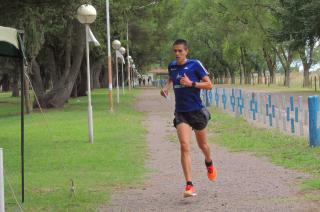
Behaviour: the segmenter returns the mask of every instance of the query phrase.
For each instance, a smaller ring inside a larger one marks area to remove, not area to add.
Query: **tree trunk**
[[[286,64],[284,68],[285,68],[285,78],[284,85],[287,87],[291,86],[290,85],[290,75],[291,69],[290,71],[290,66],[292,62],[292,55],[289,55],[289,58],[286,62]]]
[[[280,45],[278,49],[274,49],[274,52],[275,50],[280,61],[285,72],[285,75],[284,86],[289,87],[290,85],[290,68],[293,58],[292,51],[290,47],[289,47],[285,50],[283,46],[284,45]]]
[[[225,78],[227,79],[225,83],[226,84],[230,84],[231,80],[231,73],[229,69],[227,67],[225,74]]]
[[[4,74],[1,80],[0,81],[0,86],[2,87],[2,91],[6,92],[10,90],[10,79],[8,74]]]
[[[106,88],[108,87],[108,64],[107,64],[105,59],[102,61],[103,65],[103,71],[101,72],[100,79],[100,83],[101,87]]]
[[[241,86],[243,84],[243,80],[246,74],[246,70],[245,59],[245,55],[244,48],[242,47],[240,47],[241,55],[241,63],[240,63],[242,68],[240,72],[240,82]],[[246,80],[245,78],[245,82],[246,84]]]
[[[270,83],[273,84],[275,83],[275,77],[276,61],[276,54],[273,54],[268,51],[266,47],[263,47],[263,54],[267,64],[270,75]]]
[[[92,82],[91,86],[93,89],[97,88],[101,88],[100,80],[100,76],[103,69],[103,59],[100,59],[96,60],[92,66]],[[121,77],[120,79],[122,79]]]
[[[285,77],[284,86],[289,87],[290,85],[290,68],[288,67],[286,67],[285,72]]]
[[[64,58],[65,56],[64,65],[64,70],[62,75],[60,79],[54,84],[52,89],[48,93],[43,96],[43,100],[40,101],[43,102],[42,108],[43,107],[49,108],[54,107],[59,107],[63,106],[65,102],[69,99],[75,83],[79,73],[83,58],[85,46],[85,33],[84,26],[80,24],[77,20],[73,20],[72,24],[68,25],[66,46],[65,47],[65,51]]]
[[[262,84],[262,72],[260,72],[262,71],[258,72],[258,84]]]
[[[38,100],[40,105],[44,105],[43,98],[43,97],[45,94],[44,86],[41,75],[40,71],[40,67],[35,58],[31,60],[31,72],[29,75],[31,79],[32,85],[35,92],[35,94]],[[35,98],[33,105],[34,108],[39,107],[38,103]]]
[[[25,75],[23,75],[24,85],[24,92],[25,108],[27,110],[25,110],[27,114],[31,113],[33,109],[32,106],[31,98],[30,94],[29,90],[30,92],[30,84],[29,80],[27,80]],[[30,70],[31,66],[30,62],[29,65],[28,69],[29,70]],[[26,72],[28,73],[29,71]]]
[[[308,87],[310,85],[309,76],[309,71],[311,66],[313,62],[313,51],[314,45],[310,45],[309,50],[309,60],[307,57],[306,53],[306,49],[304,48],[299,49],[299,53],[301,60],[303,64],[303,87]]]
[[[20,60],[22,59],[18,59],[15,61],[15,65],[16,69],[15,67],[12,74],[13,85],[12,83],[12,97],[18,97],[19,95],[19,74],[22,67],[21,66],[21,62]]]
[[[77,95],[78,97],[82,96],[86,96],[87,94],[87,69],[86,62],[85,58],[84,58],[81,66],[79,75],[77,79]]]

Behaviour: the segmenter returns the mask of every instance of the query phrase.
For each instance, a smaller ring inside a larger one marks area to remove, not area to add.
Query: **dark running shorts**
[[[174,127],[178,127],[176,126],[181,123],[185,123],[189,125],[195,130],[200,130],[204,129],[207,125],[208,122],[211,118],[210,112],[205,108],[202,108],[204,109],[194,111],[186,112],[175,112],[175,117],[173,121],[174,125]]]

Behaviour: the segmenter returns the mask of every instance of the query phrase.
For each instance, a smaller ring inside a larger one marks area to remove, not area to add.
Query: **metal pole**
[[[122,90],[123,96],[125,94],[124,87],[124,74],[123,65],[123,61],[121,62],[122,68],[122,72],[121,70],[122,74]]]
[[[309,141],[310,147],[316,147],[320,146],[320,129],[316,126],[318,126],[318,122],[319,102],[319,97],[317,96],[309,96],[308,99],[309,117]]]
[[[127,19],[127,57],[128,71],[128,83],[129,91],[131,91],[131,84],[130,69],[130,63],[129,58],[128,56],[130,55],[129,52],[129,40],[128,35],[129,37],[128,33],[129,35],[128,22],[128,17]]]
[[[4,193],[4,182],[3,161],[3,150],[4,149],[0,148],[0,212],[4,212],[5,210],[5,203],[4,198],[5,200]]]
[[[21,193],[22,203],[24,203],[24,89],[24,62],[22,57],[21,63],[22,63],[21,71],[20,75],[21,73]],[[24,38],[23,39],[24,41]]]
[[[118,55],[118,50],[116,50],[116,55],[115,53],[116,57],[116,77],[117,91],[117,102],[119,105],[119,82],[118,77],[119,79],[118,74],[119,76],[118,71],[118,60],[117,53]]]
[[[106,0],[106,7],[107,25],[107,33],[108,57],[107,61],[108,65],[108,80],[109,86],[108,84],[109,90],[109,108],[112,113],[113,109],[113,105],[112,88],[112,70],[111,53],[110,36],[110,24],[109,7],[109,0]]]
[[[91,97],[91,93],[90,76],[90,69],[89,52],[89,45],[88,38],[89,28],[88,24],[85,25],[86,31],[86,52],[87,70],[87,86],[88,104],[88,124],[89,142],[92,143],[93,143],[93,123],[92,110]]]
[[[133,89],[134,87],[134,79],[133,72],[133,68],[130,66],[131,79],[132,81],[131,80],[132,86]]]

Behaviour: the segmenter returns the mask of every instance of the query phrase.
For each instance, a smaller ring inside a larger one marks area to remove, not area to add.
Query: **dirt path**
[[[193,172],[193,179],[198,196],[191,198],[184,199],[182,195],[184,187],[184,180],[180,163],[179,143],[170,141],[170,136],[175,135],[175,130],[171,126],[173,116],[172,114],[174,103],[172,98],[169,103],[158,95],[159,91],[155,89],[145,89],[138,98],[137,105],[138,110],[148,113],[147,119],[144,123],[148,130],[147,139],[149,151],[148,158],[146,165],[150,171],[146,176],[145,182],[143,185],[117,192],[114,196],[110,204],[103,207],[100,211],[114,212],[125,211],[135,212],[142,211],[244,211],[319,211],[315,203],[304,200],[299,194],[297,183],[307,175],[288,170],[274,165],[264,159],[258,158],[247,153],[230,153],[225,149],[212,144],[211,145],[212,152],[214,156],[214,161],[218,171],[218,180],[214,183],[209,182],[206,178],[206,171],[204,165],[204,158],[197,147],[193,137],[191,153]]]

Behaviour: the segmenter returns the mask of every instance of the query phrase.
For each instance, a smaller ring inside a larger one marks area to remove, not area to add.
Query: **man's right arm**
[[[166,97],[168,96],[168,92],[171,85],[172,81],[171,79],[168,79],[165,85],[161,90],[160,92],[161,96]]]

